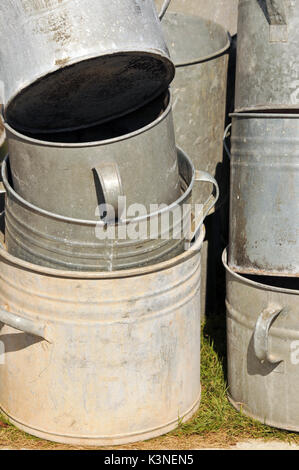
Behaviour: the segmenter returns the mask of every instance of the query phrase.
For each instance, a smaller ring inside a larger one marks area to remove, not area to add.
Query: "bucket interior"
[[[299,278],[286,277],[266,276],[243,275],[241,276],[244,277],[244,278],[259,284],[262,284],[267,286],[272,287],[283,289],[296,290],[299,292]]]
[[[217,24],[212,21],[195,16],[181,14],[179,13],[167,13],[162,23],[165,38],[169,48],[171,57],[176,66],[191,63],[203,61],[218,54],[229,46],[228,34],[221,25]]]
[[[26,136],[40,141],[67,144],[79,144],[106,141],[123,137],[127,135],[141,131],[154,123],[164,113],[168,106],[170,101],[170,95],[168,91],[161,94],[150,103],[127,115],[113,120],[109,122],[74,131],[44,134],[36,133],[25,133]]]
[[[11,126],[22,132],[42,132],[46,133],[88,127],[97,123],[111,120],[118,116],[126,114],[152,100],[166,89],[174,77],[174,66],[168,58],[150,53],[124,52],[86,60],[63,67],[58,70],[40,78],[19,92],[8,104],[5,110],[5,118]]]

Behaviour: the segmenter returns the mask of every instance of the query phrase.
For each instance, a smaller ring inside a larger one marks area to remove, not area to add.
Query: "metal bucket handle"
[[[164,2],[162,6],[161,10],[158,16],[159,16],[160,21],[162,20],[166,13],[171,2],[171,0],[164,0]]]
[[[106,211],[105,220],[108,222],[113,222],[122,216],[123,208],[118,206],[121,202],[121,197],[124,196],[120,173],[117,163],[113,162],[103,162],[92,170],[96,173],[100,183],[104,199],[103,206],[105,206],[105,213]]]
[[[202,211],[199,211],[199,215],[197,210],[194,211],[196,218],[194,222],[195,230],[191,234],[187,242],[187,249],[192,246],[192,241],[197,239],[204,221],[216,204],[220,196],[220,192],[218,184],[215,178],[207,172],[198,170],[195,170],[195,183],[205,182],[213,184],[213,185],[216,190],[216,196],[211,195],[203,205]]]
[[[45,324],[38,320],[31,320],[21,317],[17,314],[7,310],[7,307],[3,306],[0,306],[0,322],[17,330],[31,335],[39,337],[44,340],[50,343],[52,342],[47,338],[47,331],[46,333],[47,328]]]
[[[253,339],[254,349],[255,354],[261,363],[279,364],[282,360],[277,359],[270,355],[269,350],[269,332],[272,325],[276,318],[281,314],[284,309],[277,305],[269,305],[260,315],[256,323]]]

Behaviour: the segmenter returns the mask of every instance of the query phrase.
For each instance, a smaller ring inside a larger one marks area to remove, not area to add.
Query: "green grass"
[[[265,439],[280,440],[292,442],[299,444],[299,435],[295,433],[275,429],[253,420],[238,412],[229,404],[227,397],[226,364],[226,338],[225,317],[217,317],[209,320],[204,326],[202,334],[202,352],[201,365],[202,387],[202,400],[200,409],[195,418],[185,424],[181,424],[179,428],[176,432],[176,435],[199,435],[204,436],[211,441],[226,443],[231,444],[244,439]]]

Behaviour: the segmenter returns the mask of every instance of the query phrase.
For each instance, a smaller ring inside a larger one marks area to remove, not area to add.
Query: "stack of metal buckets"
[[[228,346],[228,372],[230,400],[236,408],[260,421],[276,427],[299,431],[299,408],[297,395],[299,371],[299,322],[299,91],[298,68],[299,26],[299,2],[280,0],[273,1],[239,0],[239,11],[236,98],[236,112],[232,116],[230,239],[228,253],[223,256],[227,272]]]
[[[127,443],[159,435],[176,427],[179,420],[186,420],[197,410],[200,400],[200,291],[201,266],[200,251],[205,237],[203,222],[218,200],[219,190],[216,180],[206,172],[196,170],[188,156],[176,147],[172,111],[172,97],[168,87],[174,76],[175,68],[170,58],[153,0],[50,0],[11,0],[0,3],[0,66],[4,83],[5,100],[3,113],[10,152],[2,164],[2,178],[6,193],[5,210],[5,239],[0,246],[0,339],[5,349],[5,364],[0,367],[0,408],[16,426],[34,435],[64,443],[99,445]],[[192,210],[197,198],[194,188],[205,183],[212,184],[199,210]],[[161,20],[170,1],[165,1],[160,16]]]

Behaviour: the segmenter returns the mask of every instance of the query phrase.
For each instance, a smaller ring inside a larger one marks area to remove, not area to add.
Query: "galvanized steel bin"
[[[27,135],[21,134],[6,123],[6,127],[10,156],[10,163],[13,185],[17,193],[27,201],[45,210],[72,218],[97,220],[96,210],[99,205],[106,203],[112,205],[117,213],[117,205],[118,197],[126,196],[126,205],[143,204],[149,213],[151,204],[173,204],[180,196],[180,182],[172,113],[172,102],[170,94],[166,91],[154,101],[138,110],[110,123],[75,132],[51,134],[45,136]],[[113,181],[118,178],[118,185]]]
[[[217,183],[209,174],[195,170],[191,162],[184,152],[179,149],[178,153],[182,190],[180,198],[169,206],[159,206],[154,212],[142,214],[138,217],[132,215],[128,206],[125,218],[110,223],[101,219],[99,210],[97,220],[73,219],[43,210],[29,203],[18,195],[10,185],[8,159],[7,157],[2,166],[2,177],[6,191],[5,224],[5,237],[7,248],[10,254],[26,261],[51,268],[84,271],[115,271],[160,263],[181,253],[197,233],[210,209],[217,201],[219,194]],[[193,230],[191,197],[194,184],[206,182],[214,184],[216,188],[216,197],[207,200],[205,205],[196,211]]]
[[[3,324],[0,333],[6,351],[4,364],[0,366],[0,404],[2,412],[19,428],[36,436],[59,442],[80,445],[116,445],[152,438],[174,429],[180,421],[188,420],[199,407],[201,391],[200,382],[200,253],[204,232],[203,228],[194,248],[176,258],[156,266],[142,269],[110,273],[76,273],[42,268],[19,260],[9,255],[4,248],[0,247],[0,320]]]
[[[176,139],[177,143],[187,149],[194,164],[215,176],[220,188],[221,195],[216,208],[222,206],[227,199],[229,190],[229,171],[223,163],[223,135],[225,123],[228,65],[230,43],[228,34],[222,26],[209,20],[180,13],[167,13],[164,18],[162,24],[172,59],[176,66],[176,75],[172,85],[174,106],[173,110]],[[202,312],[209,314],[216,308],[214,304],[215,294],[215,285],[214,280],[219,276],[219,272],[222,268],[221,261],[221,255],[225,244],[218,250],[218,246],[224,224],[220,224],[221,215],[208,222],[210,228],[207,232],[207,238],[203,246],[202,265]],[[193,195],[193,202],[204,202],[211,194],[211,188],[203,186],[194,188]],[[185,11],[190,5],[184,4],[179,7]],[[195,8],[200,12],[198,4]]]
[[[225,253],[223,259],[227,274],[227,304],[228,372],[229,398],[234,407],[246,415],[268,425],[299,432],[299,425],[298,377],[299,365],[299,279],[248,277],[242,276],[233,272],[227,265]]]
[[[238,38],[236,92],[236,111],[241,112],[248,110],[267,109],[286,109],[299,107],[299,79],[298,56],[299,32],[299,0],[239,0]]]
[[[299,276],[299,118],[297,114],[244,114],[232,114],[232,132],[230,234],[228,261],[231,268],[238,272],[258,275]]]
[[[106,121],[127,113],[152,100],[168,87],[174,75],[174,67],[170,60],[153,0],[7,0],[0,3],[0,67],[5,88],[5,111],[8,122],[15,128],[21,131],[48,131],[86,127],[101,121]]]

